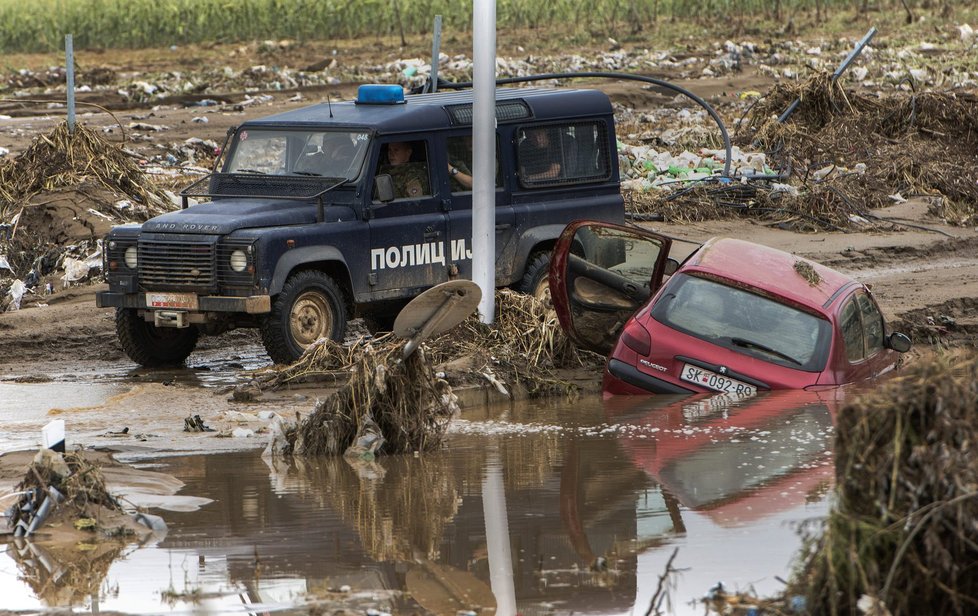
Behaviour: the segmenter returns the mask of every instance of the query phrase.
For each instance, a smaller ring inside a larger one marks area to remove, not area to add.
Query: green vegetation
[[[0,0],[0,52],[50,52],[63,48],[64,34],[73,33],[76,49],[157,47],[178,44],[274,39],[323,40],[377,36],[424,34],[430,30],[434,14],[442,14],[446,30],[468,32],[471,26],[471,3],[452,0],[34,0]],[[770,24],[769,33],[801,16],[819,21],[871,10],[876,19],[909,19],[925,9],[944,17],[958,13],[974,13],[972,0],[735,0],[496,0],[499,28],[538,28],[566,24],[568,34],[606,35],[627,38],[678,21],[714,26],[756,29],[759,23]]]

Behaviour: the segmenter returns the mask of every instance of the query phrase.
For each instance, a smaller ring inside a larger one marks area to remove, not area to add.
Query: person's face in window
[[[530,132],[529,137],[532,143],[538,147],[543,148],[549,147],[550,143],[548,132],[544,130],[536,130]]]
[[[390,164],[395,165],[403,164],[409,162],[412,154],[412,147],[407,142],[393,142],[388,145],[388,159]]]

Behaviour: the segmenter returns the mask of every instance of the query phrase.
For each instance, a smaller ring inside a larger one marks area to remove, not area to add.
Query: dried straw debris
[[[745,139],[759,144],[803,185],[799,207],[846,227],[855,215],[865,217],[866,211],[891,205],[890,194],[933,196],[955,214],[951,224],[972,224],[978,211],[978,118],[974,112],[974,96],[955,92],[913,91],[875,99],[845,89],[840,81],[832,81],[828,74],[819,74],[801,84],[779,84],[752,109],[744,123]],[[796,98],[802,100],[796,112],[782,124],[775,119]]]
[[[804,595],[810,614],[861,614],[867,606],[898,614],[978,614],[978,566],[978,455],[978,356],[956,353],[916,362],[884,386],[855,400],[840,411],[836,434],[836,504],[800,566],[789,593]]]
[[[364,432],[380,432],[374,436],[382,436],[384,453],[407,453],[432,449],[440,445],[447,425],[458,409],[450,386],[442,379],[437,378],[424,356],[423,349],[402,360],[403,343],[377,345],[365,340],[357,344],[349,382],[337,392],[317,403],[308,417],[286,430],[285,434],[289,447],[284,452],[302,456],[337,455],[345,453]]]
[[[91,179],[111,192],[122,194],[148,207],[145,218],[164,212],[168,203],[166,196],[147,183],[144,175],[134,160],[119,147],[104,140],[98,133],[80,125],[75,126],[74,132],[70,132],[66,122],[55,127],[50,133],[38,135],[24,152],[12,160],[0,165],[0,218],[6,218],[9,209],[19,203],[27,200],[39,192],[74,186]]]

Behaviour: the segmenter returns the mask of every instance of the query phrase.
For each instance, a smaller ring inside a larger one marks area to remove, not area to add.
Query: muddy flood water
[[[737,402],[718,398],[640,397],[603,401],[600,396],[469,409],[452,425],[445,449],[418,456],[390,457],[354,464],[342,459],[265,460],[260,451],[156,457],[144,452],[118,456],[138,468],[171,474],[186,484],[179,494],[213,501],[191,511],[149,510],[164,516],[169,530],[139,544],[107,542],[64,546],[0,542],[0,611],[29,612],[64,606],[83,613],[182,614],[332,613],[341,607],[359,614],[645,614],[669,559],[678,547],[668,590],[670,614],[703,614],[704,606],[694,603],[720,581],[729,590],[779,591],[801,542],[798,525],[825,515],[832,478],[831,436],[836,400],[829,394],[785,392]],[[15,390],[27,401],[36,393],[23,385]]]

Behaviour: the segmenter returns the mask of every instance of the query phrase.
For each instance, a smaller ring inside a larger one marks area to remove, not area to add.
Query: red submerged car
[[[554,249],[549,275],[552,299],[563,328],[578,345],[609,356],[603,381],[606,394],[691,393],[718,392],[748,396],[764,390],[797,389],[840,385],[874,377],[893,368],[900,353],[909,350],[912,341],[902,333],[888,333],[882,314],[868,288],[845,274],[782,251],[738,239],[713,238],[694,251],[681,265],[671,257],[672,239],[640,228],[578,220],[565,228]]]

